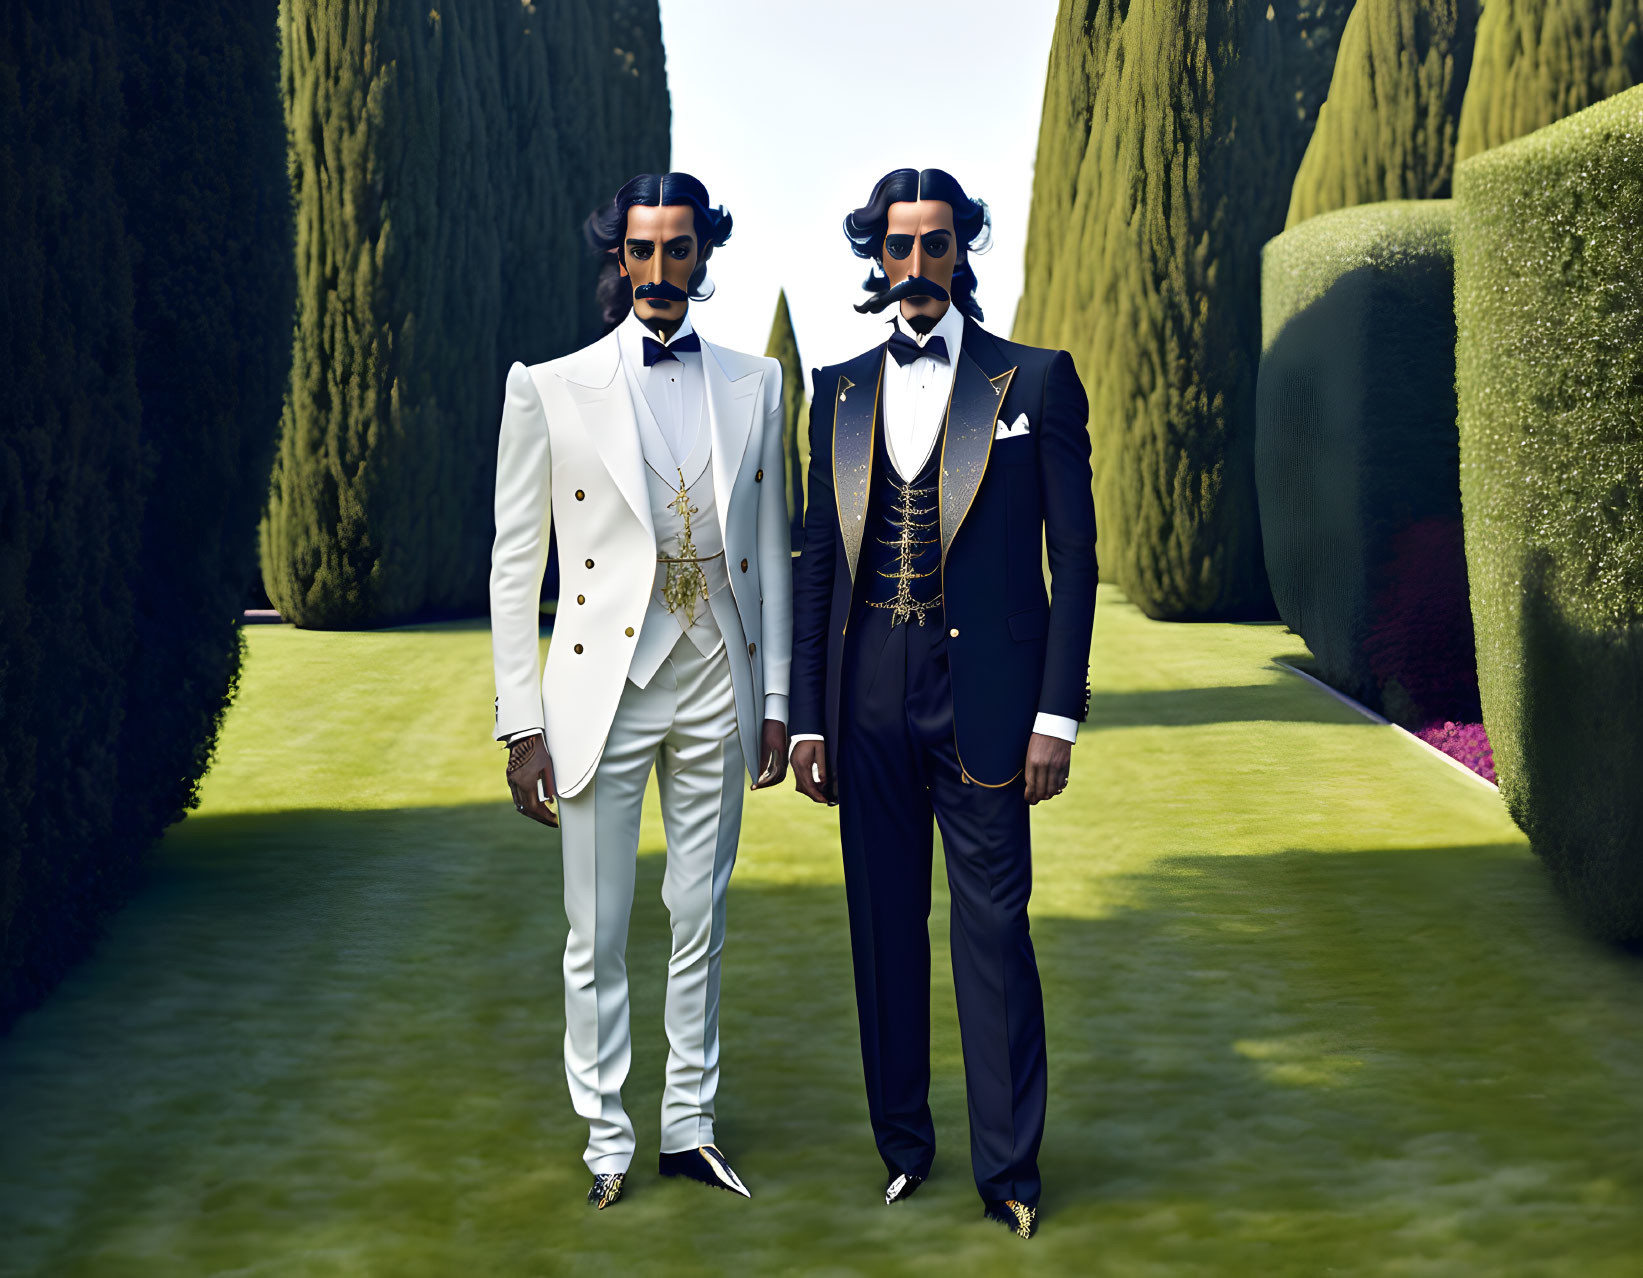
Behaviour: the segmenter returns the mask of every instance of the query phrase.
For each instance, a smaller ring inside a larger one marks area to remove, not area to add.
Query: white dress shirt
[[[887,351],[883,376],[884,436],[889,459],[905,483],[914,480],[928,458],[946,417],[961,349],[964,316],[951,304],[927,335],[921,335],[911,328],[897,310],[893,323],[923,348],[933,336],[943,337],[949,358],[944,362],[931,356],[920,356],[901,366]],[[1076,740],[1078,721],[1069,717],[1038,712],[1032,732],[1072,742]],[[789,749],[803,740],[823,740],[820,734],[794,734]]]
[[[886,355],[883,392],[885,441],[890,460],[905,483],[914,480],[930,455],[948,408],[963,335],[963,315],[951,305],[927,336],[916,333],[898,313],[894,324],[923,348],[934,336],[944,339],[949,358],[945,361],[924,355],[900,366],[893,356]]]
[[[643,363],[644,339],[660,340],[631,310],[618,328],[618,342],[622,360],[632,370],[664,438],[677,463],[682,464],[694,448],[702,425],[705,386],[701,351],[679,351],[671,358],[658,360],[648,369]],[[669,345],[694,331],[688,309],[679,327],[663,345]]]

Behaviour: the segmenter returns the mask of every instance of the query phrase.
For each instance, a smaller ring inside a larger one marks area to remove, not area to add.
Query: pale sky
[[[855,314],[870,264],[852,254],[840,226],[846,212],[865,202],[876,179],[896,167],[945,168],[992,209],[993,248],[973,260],[985,328],[1008,337],[1022,283],[1022,262],[1046,66],[1057,6],[1055,0],[949,0],[921,5],[865,0],[806,5],[789,0],[660,0],[672,110],[672,168],[694,173],[735,218],[732,237],[708,266],[718,292],[691,315],[708,339],[757,354],[764,351],[778,292],[785,286],[806,371],[855,355],[885,338],[885,318]]]

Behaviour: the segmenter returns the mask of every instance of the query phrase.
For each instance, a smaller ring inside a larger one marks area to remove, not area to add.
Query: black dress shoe
[[[1002,1224],[1024,1239],[1033,1238],[1037,1228],[1037,1206],[1025,1204],[1015,1200],[984,1200],[984,1216]]]
[[[885,1204],[891,1205],[909,1198],[925,1181],[926,1177],[907,1173],[899,1173],[890,1180],[885,1193]]]
[[[662,1176],[685,1177],[713,1187],[724,1189],[748,1198],[752,1196],[718,1148],[711,1144],[694,1149],[673,1153],[661,1153],[659,1160],[659,1171]]]
[[[625,1172],[623,1173],[600,1173],[595,1175],[586,1201],[597,1209],[602,1210],[614,1204],[622,1195],[625,1184]]]

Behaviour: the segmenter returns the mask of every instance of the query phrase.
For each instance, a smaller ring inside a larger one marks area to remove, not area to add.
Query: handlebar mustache
[[[949,294],[947,290],[934,281],[921,276],[910,276],[894,286],[876,294],[854,307],[858,313],[876,314],[908,297],[929,296],[938,301],[948,300]]]

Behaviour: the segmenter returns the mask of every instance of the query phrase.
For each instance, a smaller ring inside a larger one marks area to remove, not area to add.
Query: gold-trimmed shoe
[[[623,1173],[596,1173],[587,1197],[588,1204],[601,1211],[621,1199],[625,1185],[625,1172]]]
[[[1037,1228],[1037,1207],[1014,1200],[985,1200],[984,1217],[1003,1224],[1023,1240],[1033,1238]]]

